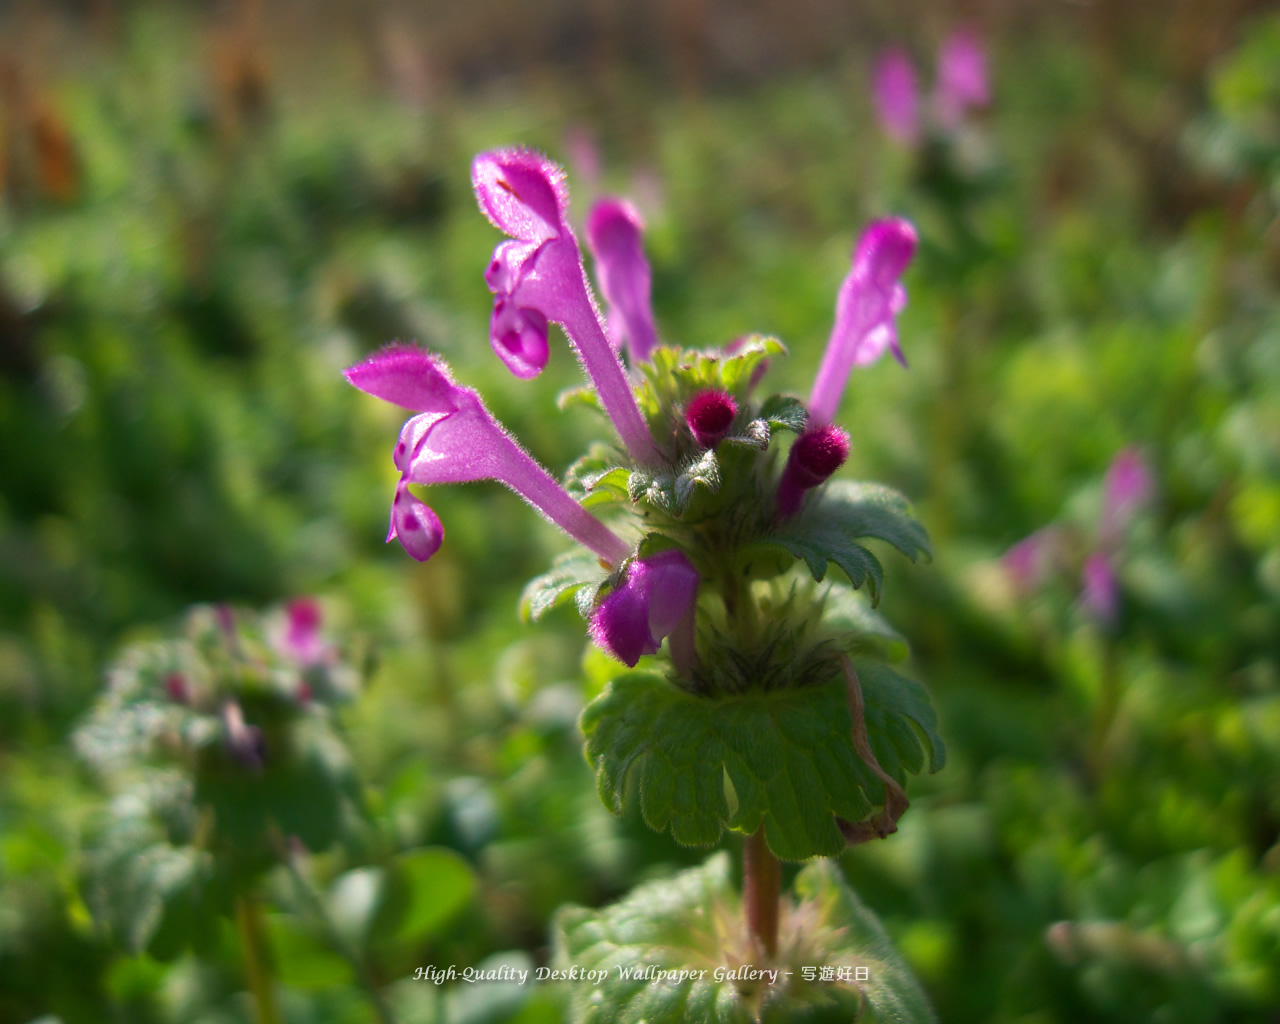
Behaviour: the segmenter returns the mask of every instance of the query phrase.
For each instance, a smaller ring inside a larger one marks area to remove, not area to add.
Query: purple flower
[[[362,391],[418,413],[404,424],[393,457],[401,474],[393,502],[387,541],[397,538],[412,557],[423,562],[439,549],[444,531],[434,512],[408,490],[408,484],[460,483],[491,479],[505,484],[541,512],[546,518],[612,565],[621,562],[631,550],[622,540],[575,502],[560,485],[505,432],[484,406],[477,393],[454,383],[444,362],[414,346],[393,345],[345,371],[349,381]]]
[[[905,360],[897,340],[896,317],[906,305],[906,293],[899,280],[914,254],[917,237],[912,225],[901,218],[876,221],[865,231],[854,252],[851,271],[841,286],[837,302],[835,324],[811,392],[808,407],[812,423],[829,424],[834,418],[852,366],[872,363],[888,349],[905,366]]]
[[[281,651],[304,666],[318,665],[328,660],[334,655],[334,648],[323,640],[320,629],[322,618],[322,610],[318,600],[308,597],[291,599],[286,606],[286,624],[284,632],[277,642]]]
[[[657,653],[663,640],[693,614],[699,580],[698,572],[682,552],[672,549],[632,562],[628,567],[622,583],[605,597],[596,609],[590,625],[591,637],[601,648],[630,667],[634,667],[642,655]]]
[[[520,148],[481,153],[473,162],[472,179],[479,205],[494,225],[515,240],[498,246],[485,278],[496,297],[491,339],[496,352],[517,375],[527,379],[538,374],[546,363],[545,322],[557,322],[564,328],[619,435],[635,462],[652,463],[661,460],[618,358],[606,337],[584,271],[578,243],[565,217],[568,199],[561,170],[541,155]]]
[[[944,41],[939,52],[935,104],[939,125],[949,132],[958,126],[969,108],[985,106],[990,100],[986,56],[979,36],[972,29],[962,29],[954,32]]]
[[[901,143],[913,144],[918,140],[920,132],[918,90],[915,71],[910,59],[902,49],[896,47],[884,51],[876,63],[873,76],[873,94],[877,113],[886,133]]]
[[[807,491],[824,483],[848,458],[850,447],[848,435],[837,426],[825,424],[808,429],[792,444],[777,492],[777,509],[779,516],[786,518],[797,512]]]
[[[1095,620],[1104,625],[1111,625],[1117,617],[1119,601],[1117,580],[1108,555],[1100,551],[1095,551],[1085,560],[1081,574],[1081,605]]]
[[[1055,561],[1062,539],[1057,527],[1047,526],[1031,534],[1008,549],[1002,557],[1002,564],[1014,587],[1021,594],[1030,594],[1044,584]]]
[[[1124,532],[1136,514],[1149,499],[1153,490],[1153,474],[1137,448],[1129,446],[1116,455],[1105,476],[1103,505],[1099,526],[1099,543],[1105,547],[1113,547],[1119,543]]]
[[[588,216],[586,231],[588,246],[595,260],[600,286],[609,307],[609,337],[616,351],[626,344],[633,364],[646,361],[657,341],[651,302],[651,271],[642,246],[643,222],[634,207],[625,201],[607,198],[596,202]]]
[[[712,448],[727,435],[738,412],[737,404],[731,395],[721,390],[701,391],[691,399],[686,409],[686,422],[696,442],[703,448]]]

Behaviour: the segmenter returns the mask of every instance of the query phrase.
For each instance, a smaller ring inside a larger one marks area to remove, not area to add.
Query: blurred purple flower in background
[[[955,131],[970,108],[984,107],[991,101],[987,69],[987,59],[979,36],[972,29],[960,29],[949,35],[940,48],[934,100],[935,113],[939,124],[944,131]]]
[[[909,57],[903,49],[895,46],[883,52],[876,63],[873,75],[873,98],[883,129],[894,139],[906,145],[913,145],[919,140],[920,130],[919,99],[916,73]]]
[[[1094,539],[1081,564],[1079,579],[1081,608],[1096,622],[1109,626],[1115,623],[1119,610],[1119,588],[1116,564],[1121,554],[1127,530],[1137,515],[1150,499],[1154,490],[1154,474],[1136,446],[1128,446],[1116,455],[1105,474],[1101,507]],[[1000,561],[1015,590],[1021,595],[1029,594],[1046,584],[1060,563],[1066,543],[1063,528],[1052,524],[1033,533],[1007,550]]]
[[[915,68],[905,50],[899,47],[887,48],[877,60],[873,72],[872,90],[876,112],[887,135],[904,145],[915,146],[921,141],[922,134],[931,128],[942,135],[950,135],[960,128],[969,110],[987,105],[991,98],[986,54],[979,34],[971,28],[962,28],[951,33],[939,47],[935,91],[924,106],[928,116],[922,125],[921,104]]]

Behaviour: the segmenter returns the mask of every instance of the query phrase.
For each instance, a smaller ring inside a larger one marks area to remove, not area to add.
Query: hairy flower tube
[[[498,246],[485,277],[496,298],[491,341],[496,352],[517,376],[527,379],[538,374],[549,358],[545,343],[545,322],[561,324],[592,382],[609,417],[632,458],[638,462],[657,462],[661,457],[639,409],[624,370],[606,336],[585,273],[577,240],[566,218],[568,199],[561,170],[541,155],[522,149],[507,149],[480,154],[473,163],[472,180],[479,205],[491,222],[514,240]]]
[[[792,445],[777,493],[777,514],[785,519],[799,510],[805,492],[821,485],[846,461],[849,453],[849,435],[832,424],[853,367],[871,364],[889,350],[905,367],[906,363],[897,339],[896,318],[906,304],[906,293],[899,281],[914,253],[917,237],[909,222],[891,218],[871,224],[854,250],[851,269],[838,293],[835,323],[808,401],[808,427]]]
[[[443,529],[433,511],[408,490],[408,484],[462,483],[490,479],[505,484],[541,512],[549,520],[609,563],[618,563],[630,553],[628,545],[574,501],[554,479],[514,441],[489,413],[475,391],[456,385],[442,361],[413,346],[392,345],[346,371],[347,379],[360,390],[418,413],[404,424],[393,457],[402,477],[396,488],[387,540],[399,539],[409,555],[423,562],[437,551],[443,539]]]

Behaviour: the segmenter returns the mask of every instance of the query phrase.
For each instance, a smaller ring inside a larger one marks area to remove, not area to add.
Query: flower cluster
[[[1111,626],[1116,622],[1121,607],[1117,568],[1131,524],[1150,499],[1154,489],[1154,475],[1137,448],[1127,447],[1118,453],[1107,470],[1103,484],[1102,510],[1079,569],[1080,604],[1087,615],[1100,625]],[[1040,588],[1070,559],[1071,540],[1060,525],[1050,524],[1021,540],[1003,555],[1003,566],[1016,590],[1025,594]]]
[[[907,299],[900,280],[915,251],[916,237],[910,224],[893,218],[872,224],[858,243],[837,301],[835,325],[807,403],[776,394],[760,404],[751,398],[766,358],[785,351],[772,339],[747,339],[716,350],[690,350],[659,345],[650,299],[651,273],[642,246],[643,224],[631,204],[609,197],[596,202],[586,219],[586,237],[609,316],[602,320],[567,213],[568,197],[561,170],[543,156],[521,148],[482,153],[473,163],[472,178],[479,207],[508,239],[497,246],[485,276],[494,297],[490,339],[494,351],[517,378],[530,379],[550,360],[549,324],[559,324],[591,382],[588,399],[607,415],[618,441],[576,463],[563,487],[516,442],[486,408],[477,392],[457,383],[439,357],[412,346],[394,343],[347,370],[347,379],[360,390],[416,413],[404,424],[393,454],[399,472],[387,540],[396,539],[418,561],[431,557],[443,542],[444,526],[409,486],[489,480],[502,482],[592,553],[575,574],[566,570],[535,612],[576,591],[595,643],[631,667],[670,637],[670,653],[679,673],[691,672],[697,656],[695,622],[703,584],[721,585],[732,557],[761,541],[790,552],[776,572],[800,556],[814,564],[788,529],[849,455],[849,436],[834,422],[849,373],[891,351],[904,365],[895,322]],[[769,448],[780,429],[797,433],[780,471]],[[606,524],[594,511],[611,505],[620,512]]]
[[[944,136],[952,134],[959,128],[970,109],[984,106],[991,101],[985,55],[980,38],[970,29],[960,29],[948,36],[939,49],[935,91],[929,102],[922,104],[914,65],[904,50],[896,47],[886,50],[877,61],[873,74],[873,94],[877,113],[886,133],[903,145],[914,146],[920,143],[927,129]]]

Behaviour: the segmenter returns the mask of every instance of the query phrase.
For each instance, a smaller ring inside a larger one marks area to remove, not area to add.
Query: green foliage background
[[[475,209],[466,175],[474,151],[519,141],[568,160],[567,131],[579,125],[600,139],[605,188],[643,197],[660,333],[685,345],[710,347],[756,330],[780,336],[792,355],[772,368],[776,384],[804,394],[822,349],[853,238],[867,219],[891,210],[916,220],[923,242],[900,327],[910,373],[885,362],[855,374],[840,417],[854,439],[850,478],[884,480],[913,498],[937,558],[914,568],[886,548],[885,609],[914,647],[913,674],[929,684],[950,756],[945,772],[918,783],[899,835],[840,857],[845,877],[885,923],[945,1021],[1266,1021],[1280,1002],[1280,38],[1280,20],[1179,13],[1155,35],[1139,4],[1082,23],[989,15],[995,102],[960,143],[971,174],[958,201],[929,155],[899,151],[877,131],[865,88],[874,44],[905,41],[925,63],[948,22],[905,28],[874,12],[809,58],[799,26],[777,60],[684,61],[689,41],[725,39],[713,10],[634,53],[607,32],[576,37],[553,17],[505,64],[512,29],[380,10],[363,22],[221,21],[176,6],[120,4],[95,23],[11,14],[5,24],[0,316],[0,1021],[248,1021],[241,957],[229,923],[199,958],[168,960],[116,948],[87,912],[82,842],[105,793],[68,747],[122,644],[168,633],[193,601],[263,605],[305,592],[321,596],[332,630],[362,635],[381,655],[372,685],[342,718],[368,806],[367,834],[308,863],[311,879],[405,1021],[558,1021],[569,995],[552,986],[436,986],[409,980],[419,965],[546,964],[555,909],[598,904],[704,857],[600,806],[575,723],[611,673],[567,605],[530,627],[516,615],[523,586],[566,548],[561,538],[497,486],[442,487],[431,498],[449,536],[439,555],[422,567],[383,544],[399,415],[347,387],[340,370],[390,338],[413,338],[440,352],[535,455],[561,474],[600,426],[590,408],[554,409],[578,370],[563,345],[537,382],[513,380],[488,350],[485,266],[497,236]],[[1052,520],[1089,547],[1107,463],[1131,443],[1154,465],[1158,493],[1124,549],[1121,620],[1107,632],[1079,612],[1074,574],[1020,600],[997,562],[1009,545]],[[271,893],[268,927],[289,1020],[365,1021],[371,1012],[344,962],[283,878]],[[36,123],[68,140],[70,191],[42,159]],[[392,29],[440,58],[419,68],[389,41]],[[584,214],[592,188],[570,164],[574,212]]]

